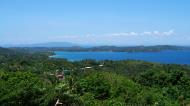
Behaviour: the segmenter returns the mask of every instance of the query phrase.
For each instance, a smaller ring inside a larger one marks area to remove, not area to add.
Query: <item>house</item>
[[[91,69],[93,67],[85,67],[85,69]]]
[[[103,64],[100,64],[99,67],[103,67]]]
[[[63,80],[64,78],[64,72],[63,71],[59,72],[61,71],[56,71],[55,77],[56,76],[59,80]]]

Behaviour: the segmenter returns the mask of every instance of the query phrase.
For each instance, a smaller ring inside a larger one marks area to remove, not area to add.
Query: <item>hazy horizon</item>
[[[30,1],[22,0],[0,0],[0,45],[11,45],[34,44],[50,42],[69,42],[78,44],[83,45],[114,45],[119,46],[158,45],[176,45],[189,46],[190,36],[190,20],[190,12],[189,14],[190,9],[189,5],[190,1],[184,0],[178,1],[180,0],[156,0],[158,1],[150,0],[93,0],[95,1],[83,0],[78,1],[72,0],[67,1],[65,0],[58,0],[54,1],[50,0],[34,0]]]
[[[0,47],[6,47],[4,48],[15,47],[76,47],[74,46],[83,47],[93,47],[108,46],[123,47],[131,47],[146,46],[144,47],[153,46],[179,46],[186,47],[190,47],[190,45],[173,45],[175,44],[171,45],[173,44],[166,45],[168,44],[163,44],[147,45],[122,45],[106,44],[95,44],[97,45],[89,44],[82,44],[70,42],[42,42],[40,43],[30,43],[26,44],[28,43],[24,44],[0,44]]]

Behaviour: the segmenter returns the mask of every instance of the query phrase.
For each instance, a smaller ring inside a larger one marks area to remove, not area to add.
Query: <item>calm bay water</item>
[[[57,58],[65,58],[69,60],[70,61],[77,61],[86,59],[103,60],[142,60],[152,62],[166,63],[183,64],[190,64],[190,51],[188,50],[183,50],[179,51],[170,51],[152,52],[131,52],[133,53],[125,52],[69,52],[57,51],[54,53],[56,54],[50,57]]]

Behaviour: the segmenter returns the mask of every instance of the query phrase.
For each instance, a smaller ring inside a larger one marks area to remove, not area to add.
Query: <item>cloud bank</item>
[[[169,36],[175,34],[173,30],[170,30],[165,32],[155,31],[146,31],[138,33],[139,32],[133,32],[119,33],[115,33],[109,35],[118,36],[136,36],[143,35],[156,36]]]
[[[113,33],[99,34],[95,34],[77,35],[70,35],[54,36],[53,38],[49,38],[50,40],[54,39],[54,41],[60,41],[73,42],[83,44],[90,44],[95,45],[93,44],[106,45],[138,45],[155,44],[165,44],[169,42],[167,41],[173,41],[170,39],[173,39],[176,34],[173,29],[168,31],[151,31],[135,32],[131,32]]]

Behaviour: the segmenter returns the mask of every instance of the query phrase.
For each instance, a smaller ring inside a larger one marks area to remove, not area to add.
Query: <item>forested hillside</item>
[[[148,106],[146,105],[155,106],[185,106],[190,104],[190,66],[186,65],[164,64],[152,63],[141,61],[135,61],[131,60],[127,61],[99,61],[87,60],[75,62],[70,62],[64,59],[58,59],[48,58],[53,52],[27,51],[21,52],[20,49],[9,50],[9,49],[0,48],[0,105],[5,106],[53,106],[58,102],[64,106],[127,106],[125,105],[134,106]],[[57,72],[64,72],[63,78],[57,77]]]
[[[11,47],[12,50],[16,50],[33,51],[76,51],[80,52],[85,51],[105,51],[122,52],[157,52],[165,50],[190,50],[190,47],[188,46],[180,46],[164,45],[159,45],[155,46],[122,46],[124,47],[120,46],[103,46],[87,47],[76,46],[66,47],[60,47],[62,46],[55,47],[57,46],[53,47],[49,47],[45,46],[40,47],[36,46],[30,47]]]

